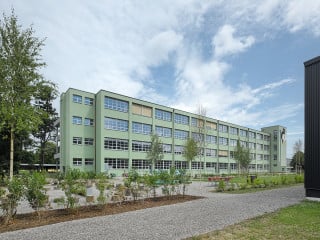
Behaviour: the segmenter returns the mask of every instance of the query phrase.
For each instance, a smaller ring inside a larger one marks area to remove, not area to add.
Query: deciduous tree
[[[151,172],[155,171],[154,170],[155,165],[157,161],[161,161],[163,158],[163,150],[162,143],[158,136],[159,135],[153,134],[151,136],[151,144],[150,149],[147,153],[147,159],[149,160],[151,167]]]

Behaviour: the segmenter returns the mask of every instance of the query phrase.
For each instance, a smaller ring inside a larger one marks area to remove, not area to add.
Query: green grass
[[[284,239],[305,239],[307,240],[320,239],[320,202],[303,201],[302,203],[285,208],[273,213],[260,216],[226,228],[222,230],[216,231],[202,235],[192,237],[189,239],[200,240],[213,240],[217,239],[221,240],[238,239],[242,240],[247,239],[253,240],[268,239],[275,239],[279,240]]]

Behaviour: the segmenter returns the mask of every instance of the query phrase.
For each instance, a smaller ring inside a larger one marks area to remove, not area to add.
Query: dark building
[[[319,56],[304,63],[305,69],[305,181],[306,197],[315,197],[320,198],[320,56]]]

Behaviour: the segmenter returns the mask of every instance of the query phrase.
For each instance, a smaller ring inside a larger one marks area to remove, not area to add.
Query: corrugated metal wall
[[[304,63],[305,67],[305,142],[305,179],[306,197],[316,197],[320,198],[320,57],[317,57]]]

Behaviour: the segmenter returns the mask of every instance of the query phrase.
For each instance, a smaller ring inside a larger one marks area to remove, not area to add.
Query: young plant
[[[97,176],[96,186],[99,192],[99,196],[98,196],[97,200],[99,204],[105,204],[106,202],[105,190],[108,184],[107,179],[107,177],[103,174]]]

